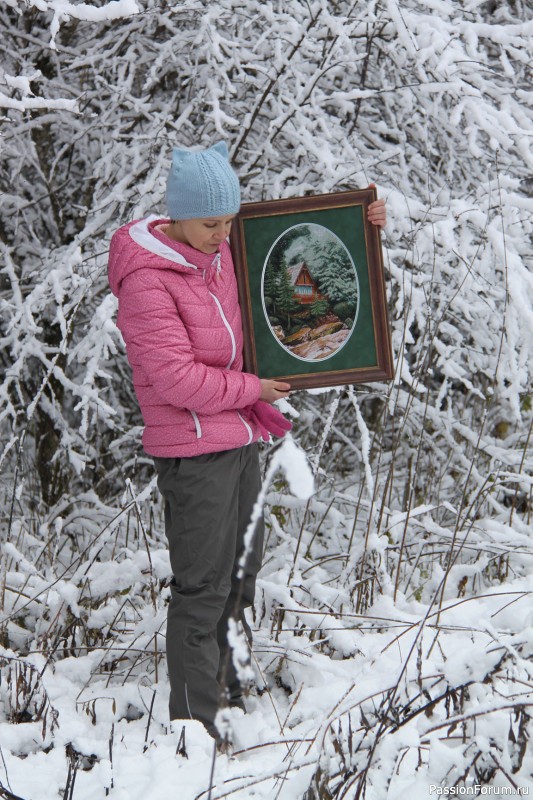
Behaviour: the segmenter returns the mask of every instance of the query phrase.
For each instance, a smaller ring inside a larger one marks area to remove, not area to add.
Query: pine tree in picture
[[[290,330],[292,317],[299,309],[299,304],[294,298],[294,290],[290,274],[284,262],[280,275],[275,294],[275,303],[280,315],[286,320],[287,329]]]

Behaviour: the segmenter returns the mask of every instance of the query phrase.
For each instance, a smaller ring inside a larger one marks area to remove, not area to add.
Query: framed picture
[[[231,244],[236,270],[243,318],[245,370],[261,377],[285,380],[294,388],[309,388],[392,379],[393,367],[379,229],[367,222],[367,207],[377,196],[374,187],[363,190],[244,204],[232,226]]]

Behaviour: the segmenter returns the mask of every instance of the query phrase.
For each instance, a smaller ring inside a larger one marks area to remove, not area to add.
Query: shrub
[[[340,319],[344,321],[348,318],[354,319],[356,308],[354,304],[349,302],[344,301],[338,303],[333,306],[332,310],[335,315]]]

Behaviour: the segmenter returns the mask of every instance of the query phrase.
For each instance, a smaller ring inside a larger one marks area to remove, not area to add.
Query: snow
[[[0,108],[12,109],[20,111],[43,109],[48,109],[63,110],[73,112],[79,112],[77,100],[65,99],[52,99],[41,97],[25,97],[21,100],[6,95],[0,91]]]
[[[532,23],[527,5],[440,0],[374,3],[237,0],[191,0],[169,5],[147,0],[88,3],[65,0],[6,0],[3,9],[4,70],[0,76],[0,104],[3,108],[0,314],[1,536],[0,571],[0,792],[31,800],[276,798],[309,800],[327,797],[424,800],[450,789],[532,787],[531,660],[533,652],[532,447],[533,280],[530,261],[533,226],[530,65]],[[245,708],[220,712],[232,746],[229,755],[215,754],[213,741],[197,721],[169,721],[164,642],[170,571],[161,504],[151,462],[139,445],[142,425],[105,275],[109,237],[120,223],[162,210],[170,147],[208,146],[215,137],[226,139],[247,201],[376,185],[387,200],[389,221],[382,238],[396,372],[394,383],[293,392],[278,407],[294,421],[291,434],[262,448],[264,486],[255,514],[264,506],[267,544],[250,623],[255,638],[251,654],[239,628],[231,631],[238,666],[250,688]]]
[[[278,646],[282,683],[292,686],[292,698],[272,685],[265,695],[247,698],[247,715],[238,709],[226,713],[236,752],[232,757],[216,755],[213,796],[222,796],[229,786],[236,797],[270,797],[278,787],[277,775],[285,774],[284,797],[299,797],[312,776],[318,755],[328,753],[330,731],[346,729],[349,714],[368,705],[364,715],[371,715],[375,703],[367,701],[393,686],[409,649],[417,622],[417,614],[400,608],[375,607],[369,615],[361,615],[359,641],[363,649],[334,661],[325,654],[304,648],[302,638],[290,630],[290,620],[285,621],[277,641],[263,629],[256,630],[255,659],[261,674]],[[199,722],[175,721],[170,732],[165,713],[166,680],[155,686],[94,683],[79,696],[77,709],[75,688],[90,675],[90,656],[61,660],[53,672],[44,672],[46,693],[59,710],[59,726],[54,735],[54,747],[47,756],[43,753],[40,724],[2,725],[4,755],[11,785],[26,797],[40,798],[45,774],[47,791],[60,789],[65,779],[63,746],[70,742],[77,752],[97,757],[96,764],[88,772],[79,772],[75,788],[80,798],[94,798],[113,785],[109,796],[135,798],[169,796],[179,786],[181,800],[191,800],[208,789],[214,743]],[[425,663],[423,680],[431,685],[431,675],[442,673],[453,686],[470,681],[480,687],[503,653],[491,649],[492,636],[475,632],[480,617],[496,613],[508,600],[507,595],[493,594],[444,609],[439,645]],[[400,752],[415,751],[425,740],[439,714],[437,705],[432,716],[418,715],[400,734],[386,736],[376,758],[381,763],[396,761]],[[452,767],[460,772],[461,758],[458,748],[433,737],[424,790]],[[424,784],[410,773],[405,761],[388,790],[392,798],[418,783],[421,798]],[[145,717],[128,723],[123,717],[127,698],[138,703],[140,690]],[[376,798],[386,792],[387,773],[376,771],[371,791]],[[155,690],[157,699],[151,724],[147,723],[148,694]],[[405,617],[404,628],[393,627],[387,621],[392,611]],[[183,726],[187,758],[175,754]],[[94,698],[93,714],[80,713],[79,706]],[[424,638],[424,649],[431,645],[434,636],[428,628]],[[485,687],[476,706],[479,715],[488,692]],[[471,660],[473,637],[478,640],[476,663]],[[24,769],[16,767],[21,753],[26,754]],[[277,586],[271,575],[261,589]],[[113,763],[109,761],[108,744],[112,736]],[[350,620],[335,620],[338,627],[350,626]],[[327,628],[332,623],[323,617],[319,623]],[[493,714],[498,705],[484,703]],[[383,623],[371,624],[381,612]],[[143,740],[149,724],[148,749]],[[412,679],[416,681],[416,665],[412,662]],[[522,588],[519,583],[509,587],[518,592]],[[477,723],[484,730],[482,716]],[[462,630],[453,631],[458,622]]]
[[[309,498],[313,494],[314,488],[314,484],[313,475],[306,456],[302,450],[294,441],[290,435],[286,435],[283,442],[272,459],[269,471],[272,476],[277,469],[281,468],[285,473],[291,492],[297,497],[305,499]]]
[[[140,9],[135,0],[112,0],[102,6],[96,6],[85,3],[72,3],[67,0],[29,0],[28,5],[32,6],[41,11],[53,11],[53,17],[50,28],[51,35],[50,48],[56,50],[56,38],[62,22],[72,18],[85,21],[98,22],[116,20],[140,13]]]

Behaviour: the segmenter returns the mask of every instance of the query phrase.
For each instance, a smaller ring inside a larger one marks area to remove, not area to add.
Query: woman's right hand
[[[290,390],[290,384],[278,381],[267,379],[260,379],[262,387],[262,391],[259,399],[269,403],[273,403],[280,399],[287,397]]]

